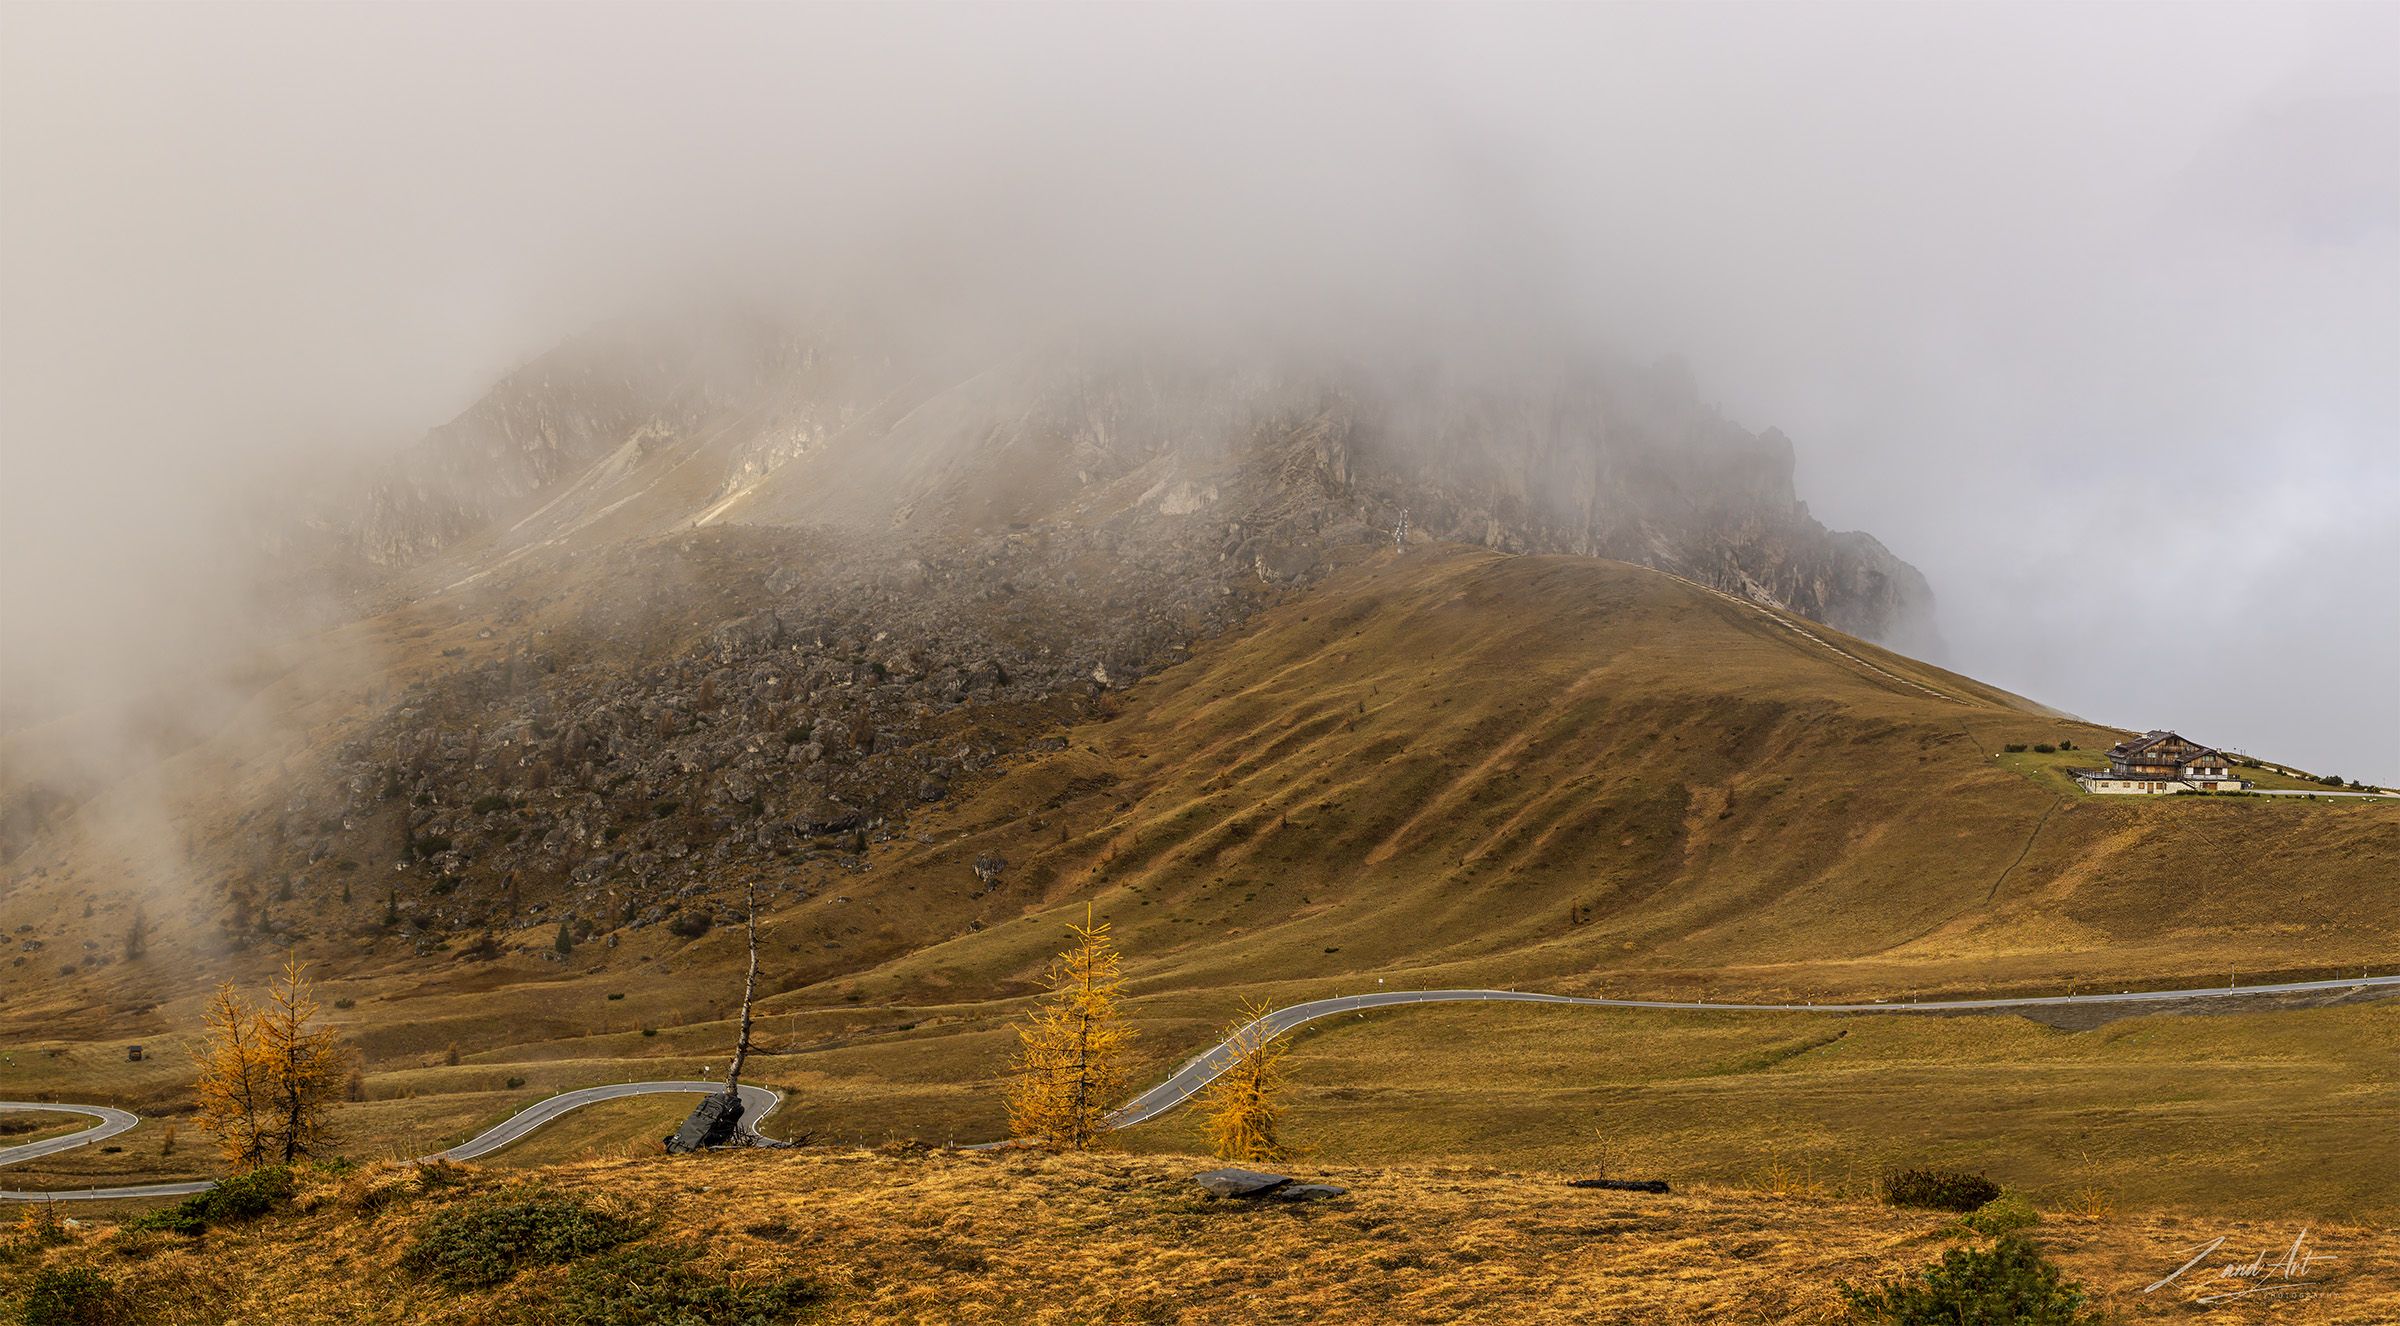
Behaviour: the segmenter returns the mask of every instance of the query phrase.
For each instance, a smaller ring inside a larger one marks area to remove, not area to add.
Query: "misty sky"
[[[10,6],[0,9],[0,616],[11,688],[69,673],[101,685],[228,628],[231,568],[211,533],[232,497],[283,481],[293,460],[389,449],[459,410],[499,373],[601,316],[683,298],[865,299],[948,328],[1015,329],[1124,317],[1228,326],[1420,326],[1463,338],[1577,337],[1644,358],[1677,351],[1734,418],[1794,437],[1803,494],[1828,525],[1869,530],[1928,574],[1955,667],[2104,723],[2163,727],[2358,777],[2400,778],[2400,6],[1207,7]]]

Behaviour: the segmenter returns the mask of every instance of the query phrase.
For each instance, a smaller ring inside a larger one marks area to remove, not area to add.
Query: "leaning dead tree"
[[[747,943],[747,966],[736,1046],[726,1074],[726,1092],[738,1092],[740,1074],[750,1049],[753,1024],[753,1009],[758,973],[757,890],[754,882],[747,886],[745,931]]]
[[[725,1146],[786,1146],[740,1127],[747,1109],[740,1092],[740,1076],[751,1048],[759,962],[758,929],[758,891],[755,882],[746,888],[745,926],[747,964],[735,1047],[726,1072],[724,1090],[706,1096],[674,1134],[665,1139],[670,1154]]]

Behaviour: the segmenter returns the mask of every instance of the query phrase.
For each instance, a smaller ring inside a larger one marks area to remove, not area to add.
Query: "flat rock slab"
[[[1671,1191],[1666,1180],[1650,1179],[1635,1180],[1619,1179],[1592,1178],[1568,1180],[1566,1186],[1575,1188],[1664,1194]]]
[[[1194,1181],[1213,1195],[1221,1197],[1246,1197],[1257,1196],[1294,1183],[1290,1177],[1236,1168],[1224,1168],[1194,1175]]]
[[[1287,1176],[1227,1167],[1194,1175],[1194,1181],[1214,1196],[1255,1200],[1294,1201],[1321,1200],[1344,1195],[1347,1189],[1332,1185],[1299,1183]]]

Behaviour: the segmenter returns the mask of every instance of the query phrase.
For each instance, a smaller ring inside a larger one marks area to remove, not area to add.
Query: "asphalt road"
[[[1258,1028],[1274,1037],[1313,1020],[1417,1003],[1512,1002],[1629,1009],[1738,1012],[1899,1013],[1956,1013],[2061,1006],[2126,1004],[2344,991],[2400,985],[2400,974],[2246,986],[2096,994],[1888,1003],[1765,1004],[1617,999],[1502,990],[1390,991],[1304,1002],[1270,1012],[1185,1063],[1172,1075],[1108,1116],[1112,1128],[1126,1128],[1165,1114],[1204,1088],[1231,1065],[1234,1041]],[[699,1081],[650,1081],[590,1087],[546,1098],[469,1141],[425,1159],[472,1160],[493,1153],[567,1112],[601,1101],[648,1094],[713,1092],[717,1084]],[[138,1121],[133,1114],[107,1107],[0,1101],[0,1109],[70,1111],[102,1119],[100,1127],[0,1151],[0,1167],[78,1147],[125,1131]],[[189,1195],[212,1186],[205,1181],[50,1191],[0,1191],[0,1201],[94,1200]],[[780,1097],[762,1087],[743,1086],[744,1130],[755,1135],[757,1124],[780,1103]]]
[[[43,1140],[0,1149],[0,1168],[72,1149],[119,1134],[135,1126],[139,1119],[131,1113],[110,1107],[15,1101],[0,1101],[0,1112],[19,1111],[42,1111],[85,1115],[101,1120],[99,1126]]]
[[[1172,1110],[1226,1070],[1234,1060],[1233,1042],[1261,1027],[1272,1037],[1314,1020],[1400,1005],[1460,1002],[1519,1002],[1630,1009],[1748,1012],[1835,1012],[1924,1013],[1991,1011],[2065,1005],[2121,1004],[2332,991],[2400,985],[2400,975],[2247,986],[2148,992],[1889,1003],[1759,1004],[1611,999],[1497,990],[1455,990],[1380,992],[1307,1002],[1275,1010],[1235,1031],[1234,1035],[1189,1060],[1170,1077],[1135,1098],[1108,1117],[1113,1128],[1131,1127]]]
[[[497,1151],[563,1114],[602,1101],[642,1095],[676,1093],[706,1094],[722,1090],[720,1083],[702,1081],[651,1081],[597,1086],[568,1092],[542,1100],[468,1141],[423,1159],[462,1161],[476,1159]],[[72,1149],[121,1133],[138,1123],[137,1115],[108,1107],[29,1102],[0,1102],[0,1110],[39,1110],[81,1113],[103,1119],[102,1125],[60,1137],[0,1150],[0,1167]],[[208,1189],[210,1180],[51,1191],[0,1191],[0,1201],[80,1201],[191,1195]],[[739,1089],[745,1106],[741,1130],[757,1136],[757,1125],[780,1104],[780,1095],[761,1087],[746,1084]]]

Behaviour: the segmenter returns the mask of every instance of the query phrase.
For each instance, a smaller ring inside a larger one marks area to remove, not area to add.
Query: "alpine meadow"
[[[1518,1323],[2067,1326],[2194,1320],[2360,1326],[2400,1319],[2400,597],[2400,72],[2400,8],[2325,2],[2167,6],[926,4],[151,6],[104,0],[0,15],[0,1317],[36,1326]]]

